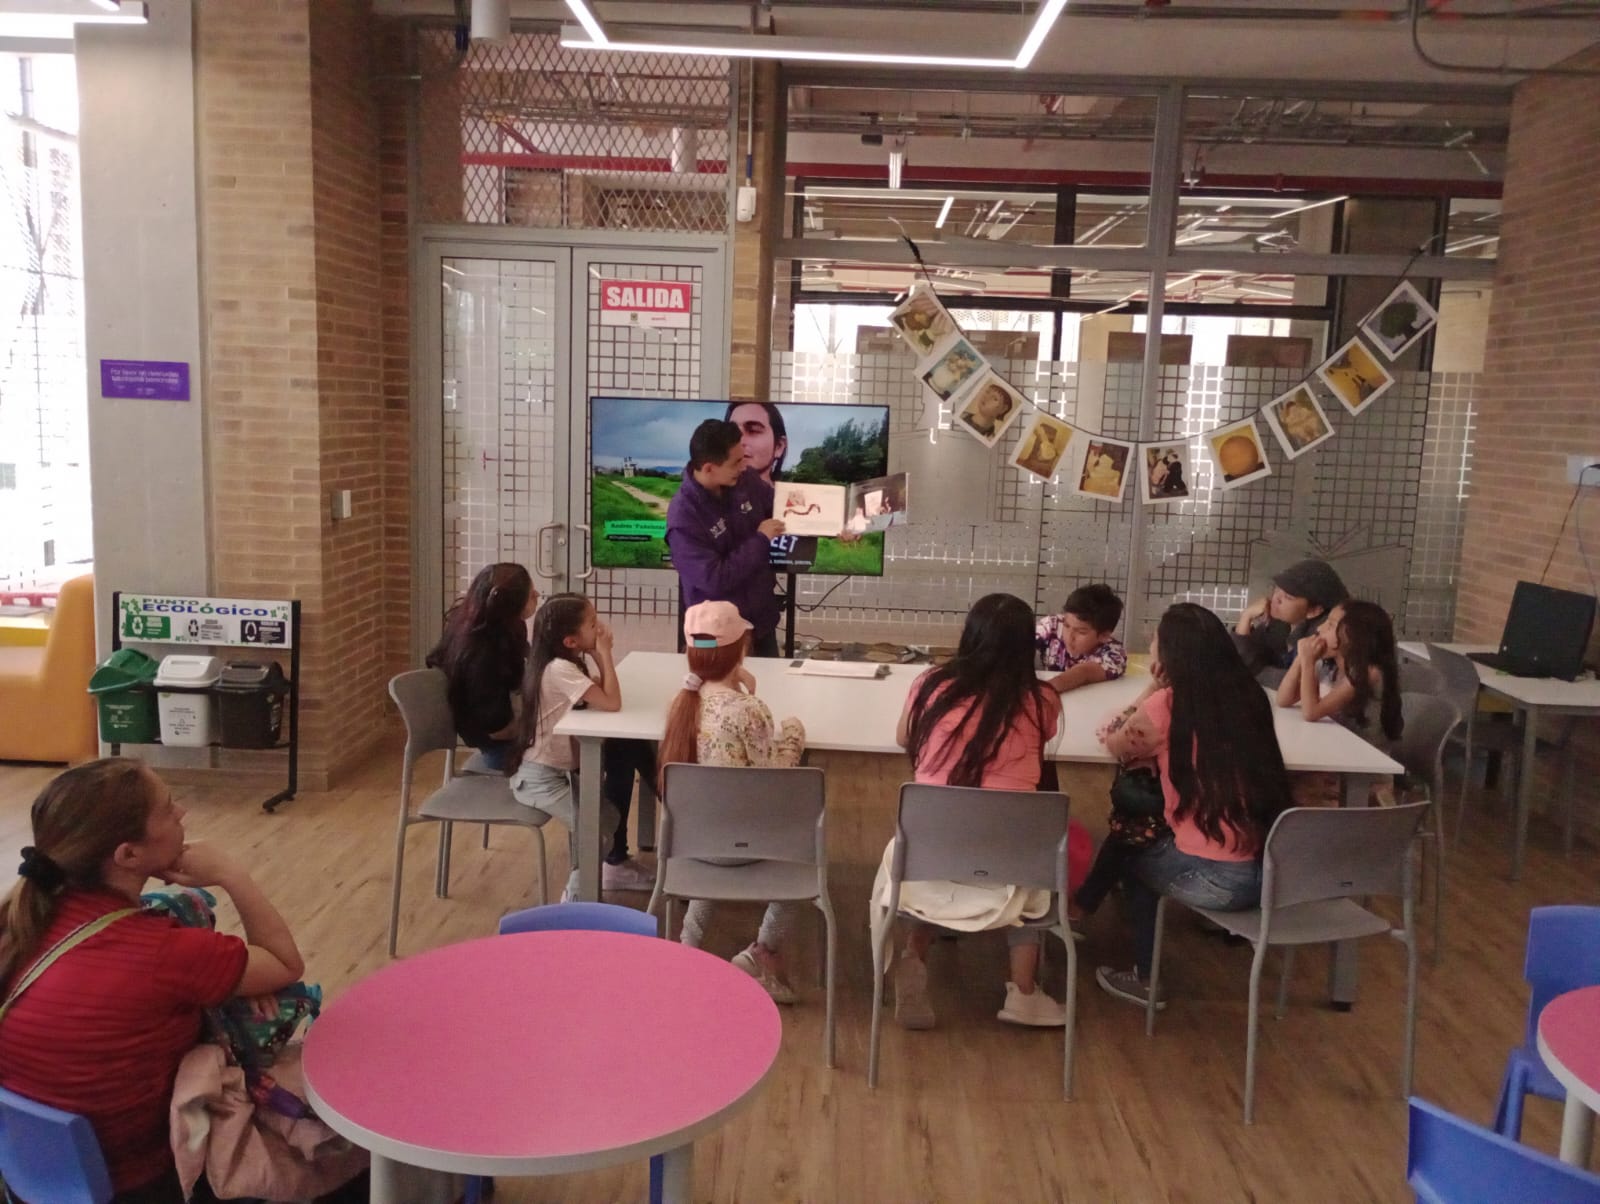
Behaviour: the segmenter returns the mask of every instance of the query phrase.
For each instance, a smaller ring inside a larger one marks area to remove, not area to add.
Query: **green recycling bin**
[[[90,680],[88,692],[95,697],[98,705],[100,739],[113,744],[145,744],[157,742],[159,732],[156,699],[151,687],[159,668],[158,661],[135,649],[122,648],[97,667]]]

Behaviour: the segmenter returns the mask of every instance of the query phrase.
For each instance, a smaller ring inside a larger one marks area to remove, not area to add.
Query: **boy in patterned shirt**
[[[1036,646],[1042,667],[1057,672],[1048,684],[1059,693],[1094,683],[1120,678],[1126,671],[1127,653],[1124,645],[1113,633],[1122,616],[1123,602],[1107,584],[1094,584],[1075,589],[1067,598],[1061,614],[1045,616],[1036,627]]]

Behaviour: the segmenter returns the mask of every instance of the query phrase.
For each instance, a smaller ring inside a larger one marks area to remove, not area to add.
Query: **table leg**
[[[1536,772],[1537,726],[1537,709],[1532,707],[1522,708],[1523,724],[1523,750],[1518,766],[1515,825],[1511,871],[1510,877],[1514,881],[1520,878],[1522,872],[1531,804]]]
[[[1358,976],[1358,941],[1332,942],[1330,950],[1329,999],[1336,1010],[1346,1011],[1352,1008],[1357,998]],[[1341,780],[1340,807],[1367,807],[1372,787],[1382,780],[1376,776],[1361,774],[1343,774]]]
[[[1569,1091],[1566,1098],[1559,1152],[1560,1161],[1583,1168],[1588,1168],[1591,1152],[1595,1117],[1592,1111]]]
[[[573,854],[578,864],[578,900],[598,902],[601,898],[599,856],[600,841],[599,820],[601,807],[602,741],[595,737],[579,737],[579,784]]]
[[[693,1197],[693,1171],[694,1151],[692,1143],[666,1151],[663,1157],[664,1166],[662,1199],[664,1204],[691,1204]]]
[[[452,1204],[460,1197],[464,1181],[461,1176],[433,1171],[392,1160],[374,1153],[371,1159],[369,1204]]]

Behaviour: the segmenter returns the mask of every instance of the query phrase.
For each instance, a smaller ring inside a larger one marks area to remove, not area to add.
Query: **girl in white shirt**
[[[622,700],[614,661],[612,631],[599,618],[593,605],[581,594],[565,593],[550,597],[535,616],[522,695],[517,758],[511,777],[511,790],[519,802],[552,815],[567,825],[570,833],[575,829],[574,778],[577,765],[575,741],[555,733],[556,724],[577,704],[608,712],[620,711]],[[602,849],[580,851],[572,846],[572,869],[562,901],[576,896],[579,855],[601,855],[620,821],[620,811],[602,798],[600,822]],[[591,657],[598,672],[598,678],[587,667]]]

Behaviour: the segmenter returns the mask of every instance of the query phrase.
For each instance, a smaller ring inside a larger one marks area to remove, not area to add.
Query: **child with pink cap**
[[[709,600],[690,607],[685,614],[684,631],[689,672],[672,703],[658,757],[661,767],[675,762],[734,767],[791,767],[799,764],[806,735],[799,719],[787,718],[777,725],[767,705],[755,696],[756,680],[744,667],[752,626],[731,602]],[[756,940],[731,959],[735,965],[757,980],[776,1002],[793,1003],[797,998],[785,975],[782,951],[806,916],[803,903],[769,903]],[[700,946],[714,906],[709,901],[695,900],[686,908],[681,937],[685,945]]]

